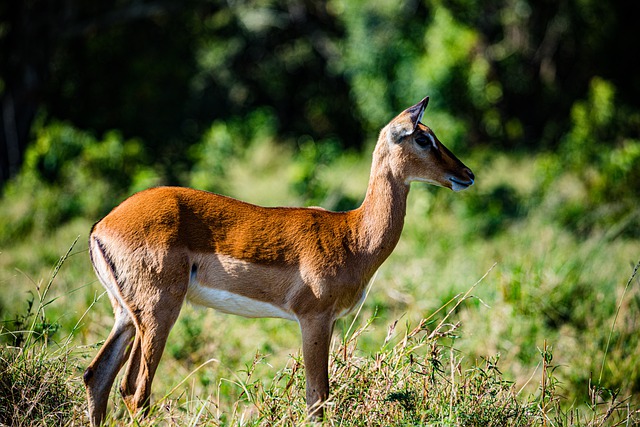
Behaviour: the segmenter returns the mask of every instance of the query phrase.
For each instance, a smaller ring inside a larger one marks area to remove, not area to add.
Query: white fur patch
[[[238,315],[251,318],[268,317],[282,318],[297,321],[296,317],[280,308],[265,302],[256,300],[224,290],[204,286],[192,277],[188,287],[187,300],[194,304],[209,307],[225,313]]]
[[[422,119],[425,111],[425,107],[424,105],[422,106],[417,119],[416,122],[416,124],[421,122]]]
[[[118,283],[116,283],[114,274],[117,274],[112,271],[103,252],[103,248],[99,242],[93,239],[92,239],[90,244],[92,245],[92,262],[97,276],[100,282],[106,290],[110,297],[118,301],[123,310],[128,310],[127,306],[124,302],[121,296]],[[120,276],[120,280],[124,280],[124,277]],[[116,313],[116,322],[118,318],[118,313]]]
[[[430,132],[426,133],[426,134],[429,139],[431,143],[433,148],[436,149],[438,148],[436,144],[435,139],[431,133]]]

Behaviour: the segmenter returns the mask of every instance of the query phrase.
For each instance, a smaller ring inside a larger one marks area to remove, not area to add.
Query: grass
[[[465,355],[448,343],[458,340],[460,324],[454,320],[455,314],[472,296],[473,291],[490,272],[463,294],[457,295],[428,318],[423,319],[415,326],[400,327],[398,321],[391,323],[375,352],[364,355],[360,349],[360,339],[370,331],[376,319],[371,318],[364,322],[355,317],[342,338],[335,341],[330,364],[332,395],[326,403],[329,425],[344,426],[428,425],[437,426],[514,426],[579,425],[583,426],[632,425],[640,421],[640,413],[630,406],[629,402],[612,395],[605,402],[598,387],[591,387],[592,401],[588,408],[565,408],[551,349],[546,343],[539,351],[539,380],[529,380],[537,383],[538,393],[522,396],[523,389],[505,379],[498,355],[469,364],[465,362]],[[207,393],[198,394],[195,385],[182,388],[207,369],[222,362],[212,358],[196,367],[165,395],[157,400],[147,418],[128,417],[114,393],[115,411],[110,414],[107,425],[211,425],[294,426],[306,423],[304,395],[304,365],[299,353],[289,357],[283,369],[276,369],[268,364],[269,356],[256,352],[245,368],[225,372]],[[77,425],[86,423],[83,389],[77,376],[88,350],[75,345],[73,335],[54,346],[36,325],[35,319],[47,323],[45,308],[56,301],[40,298],[35,311],[24,316],[34,319],[29,330],[4,332],[2,336],[15,341],[22,333],[25,337],[18,346],[4,346],[0,354],[0,422],[7,425]],[[229,411],[223,411],[223,384],[231,386],[236,392]],[[274,375],[256,375],[265,365]],[[628,283],[632,283],[637,267]]]
[[[506,155],[490,157],[480,153],[466,160],[478,173],[477,185],[460,195],[415,184],[410,195],[405,230],[396,251],[383,266],[359,315],[337,322],[331,359],[331,399],[327,402],[328,426],[411,425],[456,426],[468,425],[597,426],[636,425],[640,420],[640,286],[637,273],[640,240],[623,232],[627,224],[620,222],[584,233],[564,225],[553,209],[563,204],[557,198],[580,199],[568,185],[559,194],[541,195],[537,192],[538,170],[535,160]],[[0,319],[4,319],[0,333],[0,425],[82,425],[87,422],[81,374],[113,326],[111,308],[88,262],[86,238],[93,219],[76,218],[47,233],[35,233],[0,247]],[[298,325],[277,319],[244,319],[186,305],[171,333],[153,388],[154,406],[148,418],[131,420],[114,388],[110,404],[109,425],[299,425],[305,422],[304,384]],[[231,194],[245,200],[275,205],[300,203],[291,191],[287,156],[275,156],[264,146],[250,162],[230,162]],[[327,182],[325,202],[363,197],[369,158],[348,155],[321,171],[317,182]]]
[[[43,286],[35,285],[37,297],[33,294],[27,302],[26,313],[18,315],[13,322],[5,322],[0,331],[2,340],[10,344],[0,348],[0,424],[15,426],[46,425],[69,425],[79,421],[83,418],[76,406],[82,395],[82,390],[75,375],[75,365],[77,361],[73,354],[73,329],[62,345],[50,345],[50,336],[56,333],[59,325],[50,321],[46,314],[46,308],[56,300],[48,298],[48,294],[59,271],[76,242],[57,263],[48,282]]]

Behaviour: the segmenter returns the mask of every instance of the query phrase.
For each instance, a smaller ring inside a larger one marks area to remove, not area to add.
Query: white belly
[[[196,263],[191,272],[187,295],[187,300],[194,304],[213,308],[223,312],[252,318],[263,317],[272,317],[297,320],[294,314],[271,303],[247,297],[230,291],[235,288],[240,289],[248,284],[256,284],[256,286],[268,286],[274,279],[280,282],[286,279],[286,274],[272,267],[256,265],[227,256],[218,254],[211,255],[206,254],[194,257]],[[219,289],[223,283],[226,289]]]
[[[187,298],[191,303],[216,309],[222,312],[253,318],[264,317],[271,317],[288,319],[298,321],[295,316],[272,304],[256,300],[227,291],[208,287],[202,285],[196,281],[191,281],[187,294]]]

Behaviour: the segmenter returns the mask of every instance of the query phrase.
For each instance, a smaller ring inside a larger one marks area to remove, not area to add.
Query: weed
[[[13,344],[0,347],[0,425],[23,426],[39,425],[56,426],[72,424],[82,419],[84,414],[76,409],[82,403],[81,388],[74,384],[74,367],[75,357],[71,351],[71,347],[65,346],[52,350],[50,346],[50,338],[58,328],[56,323],[48,321],[44,308],[54,300],[47,300],[47,295],[55,278],[76,242],[75,241],[67,253],[59,260],[47,285],[43,287],[37,286],[38,301],[36,305],[33,292],[28,300],[26,313],[16,315],[13,325],[15,329],[10,331],[3,328],[0,332],[0,338]]]

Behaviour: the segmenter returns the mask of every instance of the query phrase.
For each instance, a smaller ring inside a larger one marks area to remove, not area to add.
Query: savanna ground
[[[326,425],[354,426],[387,425],[509,425],[562,426],[635,425],[640,422],[640,283],[635,271],[640,254],[637,208],[606,222],[590,220],[599,214],[589,206],[589,186],[578,171],[561,171],[549,155],[456,151],[477,175],[477,184],[461,194],[414,183],[410,196],[405,228],[397,249],[379,271],[362,309],[336,324],[331,361],[331,390]],[[87,254],[87,234],[95,218],[81,217],[50,227],[33,227],[29,237],[4,239],[0,247],[0,311],[2,319],[0,370],[0,425],[81,425],[87,423],[82,373],[110,331],[113,319],[110,305],[92,271]],[[298,425],[305,422],[304,375],[299,329],[295,323],[277,319],[245,319],[186,305],[172,332],[154,383],[153,407],[147,419],[129,417],[114,385],[110,406],[108,425]],[[309,145],[297,155],[265,138],[225,164],[226,193],[257,204],[284,205],[301,203],[294,187],[317,146]],[[370,155],[338,154],[306,180],[307,189],[323,196],[313,204],[332,206],[358,201],[364,194],[370,165]],[[20,197],[9,209],[20,211]],[[18,193],[19,184],[8,195]]]

